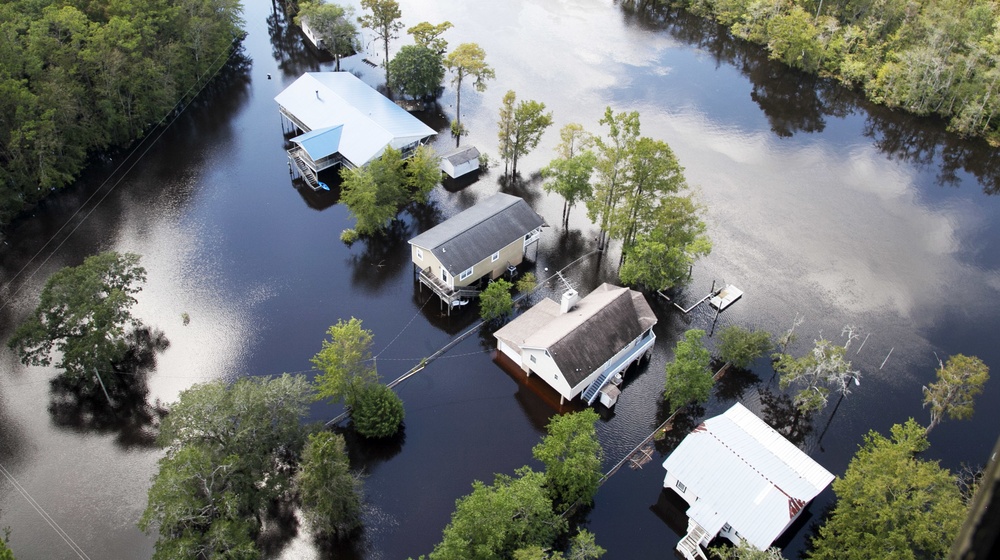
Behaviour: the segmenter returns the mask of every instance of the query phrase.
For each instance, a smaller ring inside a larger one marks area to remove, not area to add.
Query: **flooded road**
[[[462,141],[496,157],[496,115],[505,91],[546,103],[556,122],[536,151],[518,162],[528,184],[509,191],[523,197],[551,224],[559,224],[563,201],[545,194],[533,174],[553,157],[560,126],[577,121],[596,134],[603,108],[640,111],[643,135],[668,141],[705,206],[714,252],[697,264],[683,302],[695,302],[716,282],[737,284],[747,295],[720,316],[716,329],[731,323],[782,332],[800,316],[798,354],[821,336],[837,340],[844,325],[855,325],[868,340],[850,359],[862,372],[861,387],[799,428],[802,449],[839,476],[869,428],[883,431],[911,416],[926,422],[920,387],[932,380],[937,359],[958,353],[977,355],[998,372],[1000,361],[995,332],[1000,332],[1000,213],[997,151],[947,135],[942,127],[869,105],[831,84],[787,71],[698,18],[634,16],[611,1],[507,2],[401,0],[404,23],[452,21],[449,43],[478,42],[497,74],[484,93],[463,90],[462,119],[471,134]],[[474,323],[470,312],[448,317],[413,284],[407,239],[500,189],[496,169],[459,193],[436,189],[429,208],[406,214],[386,239],[347,247],[337,238],[351,220],[330,195],[299,192],[290,183],[275,95],[305,71],[331,68],[313,58],[268,2],[247,2],[245,53],[177,121],[128,160],[115,156],[10,229],[0,253],[0,338],[5,339],[32,307],[48,274],[105,249],[141,253],[149,278],[134,313],[166,334],[171,343],[148,380],[148,403],[173,401],[181,390],[202,380],[309,371],[327,327],[341,318],[358,317],[374,332],[379,372],[393,380]],[[366,471],[367,510],[363,538],[345,549],[320,550],[302,533],[274,540],[269,557],[398,559],[429,552],[469,484],[534,463],[530,452],[554,411],[542,398],[504,373],[491,359],[493,338],[486,332],[468,338],[397,389],[406,404],[405,436],[381,446],[354,444],[353,463]],[[48,382],[55,370],[22,367],[4,345],[0,360],[0,461],[13,479],[0,478],[0,526],[11,526],[11,546],[18,558],[77,558],[69,539],[91,558],[149,558],[155,540],[135,528],[160,452],[149,443],[153,415],[141,407],[115,419],[87,410],[54,410]],[[599,491],[588,524],[610,559],[661,556],[677,543],[676,513],[661,501],[662,456],[677,441],[672,437],[656,447],[661,454],[641,470],[623,469]],[[712,315],[698,309],[685,317],[663,299],[649,300],[660,319],[653,361],[629,379],[617,408],[599,427],[609,468],[660,423],[663,368],[679,335],[687,328],[712,328]],[[928,456],[951,468],[983,462],[997,436],[1000,382],[989,381],[972,421],[944,423],[933,431]],[[752,375],[733,376],[721,382],[702,416],[715,415],[738,399],[753,411],[787,422],[768,363],[760,362]],[[536,274],[543,278],[592,250],[597,232],[578,206],[566,231],[547,227],[536,257]],[[584,259],[565,274],[584,293],[616,275],[617,254]],[[430,124],[440,131],[454,114],[455,91],[448,87]],[[374,86],[384,75],[355,56],[343,64]],[[796,557],[811,529],[803,522],[787,537],[786,557]],[[340,408],[316,404],[309,420],[331,419]],[[808,510],[815,520],[833,498],[828,490]],[[433,143],[442,152],[454,143],[444,132]],[[561,286],[550,282],[539,293],[557,296]]]

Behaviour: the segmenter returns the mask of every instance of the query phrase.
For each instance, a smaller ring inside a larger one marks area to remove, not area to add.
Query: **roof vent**
[[[573,289],[569,289],[565,292],[564,292],[561,299],[560,312],[564,314],[569,312],[574,308],[579,299],[579,295],[577,291]]]

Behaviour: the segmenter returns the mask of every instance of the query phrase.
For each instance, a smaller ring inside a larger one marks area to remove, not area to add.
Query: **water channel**
[[[400,0],[405,24],[450,20],[449,43],[478,42],[497,73],[485,92],[462,91],[463,121],[472,133],[462,141],[496,156],[496,113],[506,90],[546,103],[556,122],[536,151],[519,163],[526,184],[504,190],[524,197],[551,224],[558,224],[563,202],[543,192],[533,174],[553,156],[558,127],[576,121],[595,133],[604,108],[640,111],[643,134],[669,142],[704,204],[714,251],[696,265],[683,301],[694,302],[716,282],[736,283],[746,293],[715,325],[736,324],[781,332],[800,316],[798,353],[822,335],[838,341],[843,325],[854,325],[869,340],[850,357],[863,376],[852,395],[793,429],[799,445],[834,474],[841,474],[868,429],[882,431],[910,416],[926,422],[920,387],[932,380],[937,358],[959,353],[979,356],[998,372],[1000,320],[1000,166],[996,150],[949,135],[941,125],[875,107],[831,83],[789,72],[707,22],[685,16],[649,17],[632,14],[610,0],[470,2],[459,0]],[[0,339],[31,309],[48,274],[104,249],[141,253],[149,277],[135,312],[171,341],[148,379],[147,404],[167,403],[199,380],[310,371],[310,361],[331,323],[354,315],[373,331],[380,373],[392,380],[475,322],[470,312],[448,317],[413,284],[406,239],[500,189],[497,169],[456,193],[438,188],[429,207],[405,214],[386,239],[346,247],[337,236],[351,221],[333,195],[296,191],[290,183],[275,96],[303,72],[332,68],[313,56],[268,1],[246,2],[246,51],[174,123],[122,166],[123,153],[95,166],[74,186],[11,227],[0,252],[3,293]],[[315,546],[304,532],[277,527],[268,557],[397,559],[429,552],[471,481],[532,464],[531,450],[555,410],[540,396],[505,373],[491,360],[492,337],[486,332],[468,338],[397,389],[407,406],[405,435],[382,446],[353,442],[352,462],[367,473],[365,532],[359,541],[336,549]],[[155,540],[135,528],[160,453],[151,443],[155,413],[143,405],[112,418],[98,409],[61,406],[48,387],[54,370],[22,367],[5,345],[0,356],[0,461],[14,479],[0,479],[0,526],[9,526],[17,558],[77,558],[58,527],[91,558],[149,558]],[[600,489],[587,523],[611,559],[669,556],[684,520],[661,497],[663,456],[694,423],[739,401],[785,428],[790,420],[766,359],[747,373],[724,377],[707,406],[684,418],[644,469],[623,469]],[[687,328],[712,328],[712,315],[697,310],[686,317],[657,297],[658,344],[651,364],[631,375],[617,408],[598,426],[610,467],[660,422],[663,368],[679,335]],[[987,383],[972,421],[944,423],[933,432],[927,456],[952,469],[984,462],[997,435],[1000,382]],[[596,230],[577,207],[566,230],[546,228],[534,263],[542,278],[593,249]],[[585,293],[603,281],[614,281],[617,254],[585,259],[566,274]],[[787,557],[796,557],[833,494],[828,489],[782,542]],[[449,86],[428,123],[442,131],[454,112],[455,92]],[[353,56],[345,66],[375,86],[384,76]],[[340,408],[317,403],[309,420],[331,419]],[[433,144],[446,150],[454,141],[443,132]],[[560,286],[550,282],[539,293],[556,296]],[[369,58],[381,61],[368,35]]]

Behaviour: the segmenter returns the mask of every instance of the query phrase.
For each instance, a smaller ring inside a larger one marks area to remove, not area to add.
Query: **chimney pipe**
[[[563,293],[561,300],[560,311],[561,315],[567,313],[574,308],[579,299],[579,296],[577,291],[573,289],[569,289]]]

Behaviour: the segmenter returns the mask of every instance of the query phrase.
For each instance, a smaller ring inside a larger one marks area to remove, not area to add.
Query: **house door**
[[[447,269],[442,268],[441,271],[442,280],[446,283],[448,282],[448,274],[446,270]]]

